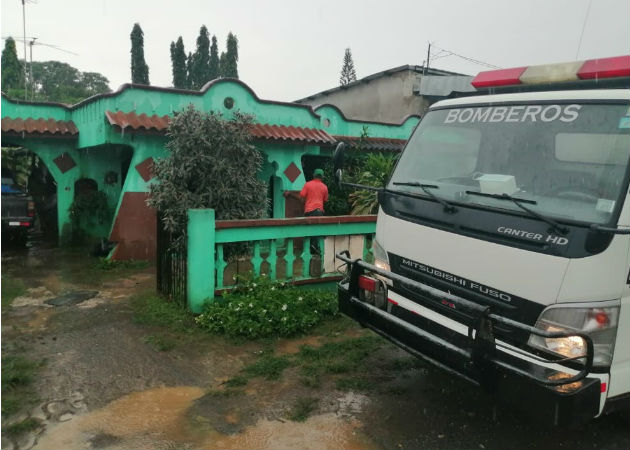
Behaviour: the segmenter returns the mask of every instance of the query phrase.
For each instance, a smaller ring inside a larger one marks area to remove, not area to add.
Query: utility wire
[[[446,52],[446,54],[440,55],[439,58],[450,56],[455,56],[470,62],[490,68],[495,69],[501,69],[501,67],[479,60],[459,54],[446,49],[441,48],[433,44],[433,48],[434,47],[442,52]]]

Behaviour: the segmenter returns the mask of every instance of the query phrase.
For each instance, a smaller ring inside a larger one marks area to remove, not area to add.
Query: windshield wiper
[[[429,189],[439,189],[439,186],[431,184],[426,184],[414,181],[410,181],[408,182],[394,182],[391,184],[395,185],[419,187],[430,197],[437,202],[441,204],[444,208],[444,212],[451,213],[457,212],[457,208],[441,198],[432,193]]]
[[[545,216],[523,205],[522,203],[526,203],[535,205],[538,203],[534,200],[524,199],[513,197],[507,194],[491,194],[468,190],[464,193],[471,195],[494,198],[502,200],[507,200],[511,201],[521,209],[529,214],[550,225],[552,230],[555,230],[564,236],[569,232],[568,228],[561,225],[552,219]]]
[[[606,227],[598,224],[591,224],[589,227],[591,230],[615,234],[625,235],[630,234],[630,228],[628,228]]]

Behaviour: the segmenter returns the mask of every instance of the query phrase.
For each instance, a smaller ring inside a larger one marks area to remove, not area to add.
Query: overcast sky
[[[181,34],[187,51],[193,51],[200,26],[204,23],[217,38],[223,51],[227,34],[231,30],[239,39],[239,75],[261,98],[290,101],[337,86],[345,47],[351,48],[358,78],[404,64],[421,64],[426,57],[427,43],[432,42],[437,56],[440,48],[501,67],[541,64],[630,54],[630,0],[592,0],[589,9],[589,0],[403,0],[369,1],[319,0],[310,2],[295,0],[260,1],[226,0],[26,0],[26,36],[75,52],[76,56],[39,45],[34,47],[33,59],[39,61],[54,59],[66,62],[83,71],[100,72],[108,78],[112,89],[130,80],[130,33],[134,23],[139,22],[144,32],[146,61],[149,66],[151,85],[172,86],[169,44]],[[1,0],[1,36],[22,37],[22,0]],[[432,67],[471,74],[487,68],[454,56],[436,58]],[[17,41],[19,57],[23,57],[22,43]]]

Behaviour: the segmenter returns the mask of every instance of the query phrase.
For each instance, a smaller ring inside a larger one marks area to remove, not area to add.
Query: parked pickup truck
[[[16,185],[12,171],[2,167],[1,178],[1,206],[2,228],[3,238],[9,237],[20,243],[26,243],[27,233],[29,229],[33,226],[35,211],[33,199]]]

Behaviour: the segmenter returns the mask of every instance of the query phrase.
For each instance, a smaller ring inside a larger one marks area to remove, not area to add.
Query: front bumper
[[[563,426],[583,423],[598,415],[600,404],[600,380],[596,378],[577,376],[534,363],[496,348],[491,348],[484,344],[480,347],[474,338],[459,333],[399,306],[390,303],[386,309],[379,308],[358,298],[356,282],[358,270],[354,266],[350,279],[339,282],[339,311],[379,334],[410,353],[482,387],[502,402],[506,402],[522,412],[546,423]],[[557,382],[562,379],[578,379],[567,384]]]

